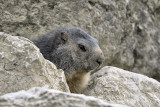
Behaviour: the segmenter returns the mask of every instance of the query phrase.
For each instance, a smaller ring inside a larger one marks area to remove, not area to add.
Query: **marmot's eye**
[[[78,45],[80,49],[84,52],[86,52],[86,49],[84,45],[80,44]]]

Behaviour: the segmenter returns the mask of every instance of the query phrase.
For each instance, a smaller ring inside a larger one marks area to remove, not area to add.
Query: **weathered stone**
[[[89,84],[88,90],[87,88],[84,94],[94,96],[101,99],[105,100],[107,102],[111,103],[115,103],[127,105],[131,107],[160,107],[160,84],[158,81],[143,75],[134,73],[117,68],[116,67],[106,66],[97,72],[92,75],[92,78]]]
[[[0,95],[11,92],[13,92],[24,89],[28,89],[32,87],[49,85],[47,87],[52,88],[58,90],[65,91],[69,92],[69,89],[65,79],[64,73],[62,70],[58,70],[55,65],[47,60],[45,60],[41,53],[40,53],[38,48],[29,40],[25,38],[21,37],[13,36],[0,32]]]
[[[74,94],[57,91],[53,90],[54,89],[49,89],[37,87],[33,88],[32,88],[27,91],[20,91],[15,93],[11,93],[1,96],[0,97],[0,106],[7,107],[127,107],[127,106],[116,104],[109,104],[99,99],[96,99],[96,98],[83,95],[78,94]]]
[[[98,39],[101,47],[105,54],[105,61],[104,65],[109,65],[119,67],[131,71],[141,73],[160,80],[160,31],[160,0],[76,0],[27,0],[0,0],[0,30],[9,34],[23,36],[32,39],[49,31],[61,25],[73,25],[81,28],[88,32],[92,36]]]

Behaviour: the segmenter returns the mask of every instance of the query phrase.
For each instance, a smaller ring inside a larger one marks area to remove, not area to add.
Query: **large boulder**
[[[58,70],[55,65],[47,60],[44,59],[44,58],[37,47],[29,40],[23,37],[12,36],[4,33],[0,32],[0,95],[11,92],[15,92],[15,91],[28,89],[32,87],[41,86],[46,86],[46,85],[50,88],[63,91],[69,92],[69,90],[68,86],[66,82],[64,73],[62,70]]]
[[[160,84],[158,81],[143,75],[134,73],[117,68],[116,67],[106,66],[97,72],[93,74],[89,85],[88,89],[85,90],[85,94],[88,95],[94,96],[101,99],[105,100],[106,102],[113,103],[123,104],[127,105],[131,107],[160,107]]]
[[[1,96],[0,97],[0,107],[128,107],[124,105],[114,104],[109,104],[99,99],[96,99],[96,98],[83,95],[77,94],[66,93],[64,92],[58,91],[51,89],[36,87],[34,88],[32,88],[27,91],[20,91],[15,93],[11,93]]]
[[[26,37],[30,39],[33,39],[61,25],[73,25],[81,28],[88,32],[92,36],[98,39],[101,47],[104,52],[105,56],[105,61],[104,65],[109,65],[119,67],[131,71],[141,73],[160,80],[160,31],[160,0],[0,0],[0,31],[2,31],[13,35],[17,35]]]

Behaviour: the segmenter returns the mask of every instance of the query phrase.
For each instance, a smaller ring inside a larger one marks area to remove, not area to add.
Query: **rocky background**
[[[99,99],[83,95],[73,94],[63,92],[51,89],[36,87],[34,88],[32,88],[27,91],[20,91],[16,93],[11,93],[1,96],[0,97],[0,106],[3,107],[128,107],[123,105],[117,104],[110,104],[103,101]]]
[[[0,0],[0,96],[0,106],[13,107],[25,107],[32,106],[30,107],[61,106],[77,106],[82,107],[86,106],[93,107],[91,106],[112,107],[124,107],[128,106],[133,107],[137,106],[144,107],[160,107],[160,82],[160,4],[160,0]],[[91,76],[91,80],[88,87],[83,94],[95,97],[97,98],[88,97],[83,95],[73,94],[69,93],[69,89],[66,83],[64,74],[62,70],[57,69],[55,65],[47,60],[44,59],[42,55],[33,43],[30,41],[54,29],[61,25],[73,25],[82,28],[92,36],[98,39],[105,56],[104,68],[96,72]],[[54,90],[43,88],[41,87],[45,85]],[[21,90],[29,90],[27,91],[19,91]],[[59,90],[65,92],[54,91]],[[33,87],[40,87],[38,88],[31,88]],[[18,36],[24,36],[22,37],[16,37]],[[118,68],[120,68],[126,69],[124,70]],[[15,93],[9,93],[11,92],[17,92]],[[153,78],[158,80],[151,79]]]
[[[88,87],[85,91],[84,93],[87,95],[92,96],[94,96],[105,101],[109,103],[114,103],[127,105],[130,107],[160,107],[160,83],[157,81],[151,78],[149,78],[143,75],[126,71],[125,70],[114,67],[108,66],[106,66],[102,68],[102,69],[95,73],[90,77],[92,77],[90,83]]]
[[[57,69],[55,65],[49,61],[44,59],[38,48],[29,40],[23,37],[14,36],[0,32],[0,107],[49,107],[53,106],[60,107],[76,107],[74,106],[81,107],[124,107],[128,106],[133,107],[160,107],[160,84],[158,81],[143,75],[123,70],[115,67],[107,66],[104,67],[100,70],[91,75],[91,80],[87,88],[83,94],[96,97],[96,98],[86,96],[77,94],[70,93],[68,86],[65,79],[64,72],[61,70]],[[38,88],[32,88],[34,87],[40,87]],[[56,92],[55,90],[60,90]],[[59,92],[59,91],[63,91],[64,92]]]
[[[98,39],[101,47],[105,55],[105,61],[104,65],[114,66],[125,69],[131,71],[143,74],[154,78],[160,81],[160,18],[160,0],[0,0],[0,31],[10,34],[18,36],[23,36],[29,38],[30,40],[34,39],[43,34],[52,30],[61,25],[71,25],[79,27],[83,29],[87,32],[92,36]]]
[[[11,92],[15,92],[23,89],[24,90],[37,86],[39,87],[46,86],[53,89],[68,92],[70,92],[67,84],[66,81],[64,73],[62,70],[58,70],[54,64],[47,60],[45,60],[41,53],[40,54],[39,50],[32,42],[25,38],[21,37],[13,36],[0,32],[0,95],[2,95]]]

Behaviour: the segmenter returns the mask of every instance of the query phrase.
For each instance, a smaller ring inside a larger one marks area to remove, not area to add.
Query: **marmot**
[[[71,92],[76,93],[81,93],[86,87],[87,86],[90,79],[90,71],[95,69],[99,67],[102,64],[104,57],[103,53],[98,44],[98,41],[94,38],[81,29],[76,27],[70,26],[62,26],[40,37],[36,40],[33,41],[35,44],[40,50],[44,57],[52,62],[56,65],[58,69],[63,69],[66,77],[67,82],[69,86]]]

